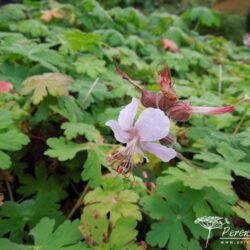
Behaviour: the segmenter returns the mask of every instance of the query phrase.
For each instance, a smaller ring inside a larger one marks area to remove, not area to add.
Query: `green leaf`
[[[100,42],[102,38],[99,36],[92,33],[84,33],[79,30],[73,29],[64,33],[64,38],[69,47],[71,48],[73,52],[75,52],[79,50],[84,51],[89,51],[95,46],[99,45]]]
[[[19,250],[31,250],[35,249],[44,250],[49,250],[53,249],[60,250],[82,250],[89,249],[86,244],[81,241],[82,237],[78,229],[80,221],[76,220],[72,222],[68,220],[55,229],[55,220],[45,217],[40,220],[40,221],[29,233],[34,239],[34,245],[27,245],[17,244],[7,239],[0,238],[1,249],[4,250],[16,249]]]
[[[0,240],[1,250],[31,250],[31,248],[26,245],[17,244],[13,242],[12,243],[9,239],[5,238],[0,238]]]
[[[75,82],[75,83],[70,86],[70,90],[73,92],[77,92],[78,94],[78,98],[79,102],[84,104],[82,108],[87,109],[90,105],[90,104],[99,102],[103,100],[112,98],[112,94],[108,91],[107,87],[104,85],[102,81],[98,81],[97,83],[94,87],[94,89],[92,89],[93,85],[94,84],[96,83],[96,80],[93,84],[93,82],[94,81],[88,78],[78,78]]]
[[[122,217],[130,217],[136,220],[141,220],[142,218],[138,205],[136,203],[140,197],[134,192],[126,189],[122,190],[122,180],[116,180],[116,177],[112,175],[107,175],[103,178],[102,187],[98,187],[92,191],[87,194],[84,199],[84,203],[87,209],[91,209],[97,212],[100,217],[105,216],[109,214],[111,223],[116,223],[117,220]],[[121,185],[114,188],[114,183],[111,181],[116,182],[116,185]]]
[[[11,160],[9,156],[10,155],[8,155],[5,153],[1,151],[0,152],[0,169],[8,169],[11,165]]]
[[[17,172],[18,178],[18,179],[21,185],[17,190],[18,193],[27,196],[25,197],[32,195],[32,194],[48,192],[51,190],[55,191],[61,199],[66,198],[67,194],[63,188],[68,185],[68,183],[67,178],[56,175],[55,173],[50,175],[47,168],[43,165],[39,165],[35,167],[35,174],[34,178],[31,174],[25,173],[22,171],[18,173]]]
[[[199,154],[195,155],[195,157],[194,158],[203,160],[210,163],[217,163],[216,167],[221,167],[230,172],[234,171],[236,175],[242,176],[246,178],[250,179],[250,171],[248,162],[243,161],[246,155],[244,151],[237,149],[234,148],[228,144],[224,142],[221,142],[218,147],[217,150],[221,155],[208,152],[203,152]]]
[[[57,204],[58,200],[58,196],[56,192],[48,192],[39,194],[35,199],[27,200],[20,203],[9,201],[5,201],[0,211],[0,215],[2,219],[0,219],[0,223],[6,226],[0,228],[0,236],[6,235],[5,234],[10,232],[10,239],[20,243],[23,237],[27,237],[26,232],[24,229],[26,227],[32,228],[35,224],[39,222],[39,220],[45,216],[55,219],[58,222],[62,220],[62,213],[57,210],[61,207]]]
[[[21,20],[26,18],[25,14],[25,10],[27,10],[27,7],[21,4],[8,4],[2,7],[1,6],[0,13],[0,22],[7,22]]]
[[[231,183],[233,179],[223,168],[214,168],[206,170],[191,167],[183,162],[178,164],[178,167],[169,168],[167,171],[163,171],[166,175],[157,179],[161,185],[167,185],[173,182],[181,181],[184,185],[189,187],[193,189],[197,189],[199,190],[205,187],[211,187],[218,191],[223,193],[229,195],[233,194]]]
[[[121,218],[116,222],[115,226],[112,231],[109,240],[110,240],[109,245],[110,245],[110,249],[137,249],[139,250],[140,248],[141,247],[137,246],[131,242],[136,238],[137,232],[135,229],[135,228],[137,224],[135,220],[132,218],[128,217],[126,218]],[[120,233],[123,232],[123,237],[120,237]]]
[[[45,36],[48,32],[48,30],[47,26],[46,26],[37,20],[31,19],[27,19],[29,20],[23,20],[11,25],[11,29],[14,31],[17,31],[23,33],[31,34],[32,38],[33,37]]]
[[[7,110],[1,110],[0,115],[0,130],[3,129],[7,128],[13,124],[13,122],[11,116],[11,112]]]
[[[243,219],[249,224],[250,224],[250,204],[247,202],[243,201],[239,201],[237,206],[233,206],[232,209],[239,217]]]
[[[240,140],[241,145],[246,146],[250,146],[250,128],[247,128],[246,131],[239,133],[237,135]]]
[[[82,73],[85,74],[94,79],[100,75],[101,74],[106,72],[105,63],[105,61],[101,60],[98,59],[93,56],[89,55],[85,55],[84,57],[79,57],[75,63],[74,64],[78,73]]]
[[[88,148],[86,144],[79,144],[69,141],[68,141],[63,137],[59,137],[61,138],[49,138],[47,141],[48,146],[52,149],[45,150],[45,155],[47,155],[53,158],[57,158],[61,161],[70,160],[68,159],[73,159],[78,152],[86,150]]]
[[[34,249],[38,248],[42,250],[58,249],[59,250],[68,249],[73,250],[88,249],[85,244],[80,241],[82,237],[78,229],[79,225],[79,220],[72,221],[67,220],[62,224],[54,231],[55,224],[55,220],[47,218],[42,218],[40,222],[30,231],[30,235],[34,236]]]
[[[178,249],[179,250],[187,248],[188,244],[188,238],[184,229],[184,225],[187,229],[192,234],[192,238],[196,239],[200,236],[203,236],[202,232],[198,226],[194,223],[195,215],[192,210],[192,205],[196,203],[197,200],[201,199],[202,195],[198,193],[194,193],[191,189],[187,189],[185,192],[181,191],[177,185],[173,185],[161,186],[159,182],[159,184],[157,192],[154,192],[151,196],[145,197],[141,200],[144,209],[149,213],[150,217],[157,220],[151,226],[151,230],[147,234],[146,239],[148,243],[152,246],[158,246],[162,248],[167,245],[167,248],[170,250]],[[190,197],[192,196],[192,202]]]
[[[217,13],[210,9],[205,7],[198,6],[191,9],[191,10],[184,14],[184,17],[190,18],[193,21],[197,21],[201,22],[202,25],[210,27],[214,25],[215,26],[219,26],[220,24],[220,19]]]
[[[108,153],[110,149],[110,147],[105,145],[94,145],[89,148],[88,149],[88,155],[83,167],[84,169],[81,174],[82,179],[86,181],[89,181],[91,187],[95,187],[99,185],[100,185],[102,176],[102,165],[106,166],[106,158]]]
[[[24,81],[24,85],[23,89],[21,93],[24,95],[30,94],[32,91],[32,101],[35,105],[39,103],[49,94],[53,96],[63,96],[68,95],[67,85],[73,80],[69,77],[63,74],[59,73],[47,73],[42,75],[38,75],[30,77]]]
[[[88,140],[89,141],[100,142],[102,141],[102,137],[100,133],[94,126],[95,125],[80,123],[66,122],[62,124],[61,128],[64,129],[64,134],[68,140],[70,140],[76,137],[78,136],[76,135],[85,135],[85,136]]]
[[[0,149],[10,151],[16,151],[21,149],[23,145],[25,145],[29,142],[29,138],[25,135],[14,129],[8,130],[10,131],[0,133]]]
[[[105,216],[100,216],[99,213],[91,208],[86,208],[81,217],[81,225],[80,230],[85,239],[89,242],[93,242],[97,245],[97,249],[123,249],[140,250],[139,246],[134,243],[137,232],[135,229],[137,223],[134,219],[130,217],[120,218],[110,227],[109,219]],[[121,232],[123,232],[123,237],[120,236]]]
[[[235,149],[226,143],[222,142],[217,149],[217,150],[226,160],[231,161],[235,161],[235,162],[243,159],[246,155],[246,153],[241,150]]]

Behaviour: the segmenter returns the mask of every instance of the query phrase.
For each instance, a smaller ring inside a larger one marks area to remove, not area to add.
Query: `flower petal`
[[[167,162],[176,157],[177,154],[175,150],[171,148],[167,148],[167,147],[160,144],[154,143],[143,143],[143,149],[150,152],[162,160],[162,161]]]
[[[138,130],[139,135],[141,141],[152,141],[159,140],[167,136],[169,131],[170,123],[169,119],[161,110],[152,108],[147,108],[142,112],[140,116],[136,122],[134,127]]]
[[[136,148],[136,152],[142,156],[144,158],[145,158],[148,163],[149,161],[149,160],[147,156],[145,154],[141,147],[142,146],[137,146]]]
[[[128,133],[127,132],[122,130],[117,121],[113,120],[110,120],[106,122],[105,125],[109,126],[112,130],[114,133],[114,137],[115,135],[116,140],[122,143],[126,143],[128,142],[130,137]]]
[[[134,98],[133,98],[130,104],[129,104],[123,109],[121,111],[119,115],[118,122],[120,127],[124,130],[128,130],[132,129],[133,125],[134,118],[137,112],[138,107],[138,103],[136,99]]]

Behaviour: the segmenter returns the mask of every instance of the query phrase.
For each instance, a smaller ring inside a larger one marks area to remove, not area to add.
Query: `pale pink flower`
[[[10,92],[13,88],[13,85],[11,83],[7,82],[0,82],[0,93],[6,92]]]
[[[119,152],[111,156],[109,159],[110,163],[119,162],[115,169],[118,173],[125,174],[132,171],[134,166],[136,167],[134,160],[134,155],[136,152],[142,155],[148,162],[148,159],[144,153],[145,150],[153,154],[165,162],[168,162],[176,156],[176,151],[172,149],[157,143],[160,139],[164,138],[169,134],[170,122],[169,118],[161,110],[152,108],[146,108],[140,115],[136,122],[133,121],[137,112],[138,106],[137,100],[133,98],[131,103],[127,105],[124,109],[122,109],[119,115],[118,121],[112,120],[105,123],[113,130],[116,140],[127,145],[125,148]]]

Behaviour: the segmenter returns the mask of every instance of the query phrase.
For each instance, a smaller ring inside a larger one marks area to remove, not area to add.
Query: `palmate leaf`
[[[11,158],[8,156],[10,155],[8,155],[2,151],[0,151],[0,169],[8,169],[11,165]]]
[[[102,172],[102,165],[107,165],[106,160],[107,155],[110,149],[110,147],[105,145],[101,145],[95,144],[94,145],[90,145],[88,149],[88,155],[83,167],[84,168],[81,174],[82,179],[86,181],[89,181],[89,183],[91,187],[95,187],[101,184]]]
[[[75,63],[74,64],[76,68],[77,73],[81,73],[85,74],[90,77],[94,79],[101,74],[106,72],[105,61],[97,59],[97,58],[91,55],[86,55],[82,57],[79,57]]]
[[[38,248],[42,250],[49,250],[53,249],[60,250],[81,250],[88,249],[86,245],[81,241],[81,235],[78,229],[79,225],[79,220],[72,221],[67,220],[62,224],[54,231],[55,224],[55,220],[47,218],[43,218],[31,231],[30,233],[34,238],[34,245],[35,245],[32,249]]]
[[[67,141],[64,137],[58,138],[49,138],[47,143],[51,148],[45,151],[45,155],[47,155],[53,158],[57,158],[61,161],[72,160],[78,152],[87,150],[88,154],[87,159],[84,163],[83,170],[81,174],[82,179],[87,181],[88,179],[90,182],[90,186],[95,187],[101,183],[101,179],[102,173],[101,171],[102,165],[106,166],[106,156],[110,149],[110,146],[104,144],[86,143],[78,144],[71,141]]]
[[[40,220],[40,221],[29,233],[34,239],[34,245],[27,245],[17,244],[6,239],[1,238],[0,241],[1,249],[4,250],[16,249],[19,250],[30,250],[34,249],[45,250],[52,250],[50,249],[59,250],[82,250],[89,249],[85,243],[81,242],[82,237],[78,229],[79,225],[79,220],[72,221],[67,220],[57,228],[55,230],[55,220],[45,217]]]
[[[209,163],[217,163],[217,165],[216,166],[224,168],[225,170],[230,172],[233,171],[236,175],[244,177],[250,179],[250,174],[249,163],[246,161],[244,161],[246,154],[244,151],[231,147],[228,143],[221,142],[217,148],[217,152],[220,154],[216,154],[211,152],[203,152],[194,156],[194,158],[202,160]]]
[[[92,48],[99,45],[99,44],[102,39],[102,37],[98,35],[91,33],[84,33],[79,30],[75,29],[71,29],[73,30],[66,31],[64,34],[64,39],[67,45],[73,52],[77,52],[78,50],[83,51],[91,51]]]
[[[86,208],[81,217],[81,223],[80,230],[85,239],[87,240],[92,249],[110,249],[117,250],[121,249],[140,250],[139,246],[135,244],[135,239],[137,232],[135,229],[137,223],[133,218],[129,217],[122,217],[117,220],[115,224],[111,224],[108,218],[106,217],[99,216],[98,213],[90,208]],[[120,236],[122,232],[122,237]]]
[[[194,223],[195,215],[192,209],[192,205],[203,196],[198,192],[195,193],[188,189],[184,192],[180,192],[179,185],[174,184],[169,185],[165,186],[158,186],[157,192],[154,193],[150,196],[143,198],[141,202],[145,210],[149,213],[150,217],[157,220],[157,222],[154,222],[151,226],[151,230],[147,234],[146,239],[148,243],[152,246],[158,246],[162,248],[166,245],[169,250],[180,250],[187,249],[189,244],[190,244],[188,238],[184,229],[184,224],[192,235],[193,240],[199,245],[198,240],[199,236],[205,237],[205,233],[200,230],[199,226]],[[202,249],[198,247],[197,249]]]
[[[70,140],[74,138],[78,135],[85,135],[85,136],[88,140],[89,141],[100,142],[102,141],[102,137],[100,133],[95,127],[94,125],[81,123],[66,122],[62,124],[61,128],[64,129],[64,133],[67,139]]]
[[[20,132],[15,128],[14,123],[11,116],[11,112],[7,110],[2,110],[1,108],[0,113],[0,169],[6,169],[10,167],[11,165],[11,160],[9,156],[4,152],[2,151],[16,151],[21,149],[23,145],[25,145],[29,143],[29,137],[24,134]]]
[[[21,149],[23,145],[25,145],[29,142],[29,138],[28,137],[17,130],[16,129],[12,129],[6,132],[0,132],[0,149],[10,151],[16,151]]]
[[[14,24],[11,24],[11,29],[14,31],[18,31],[18,32],[31,34],[32,37],[46,36],[44,35],[48,34],[48,28],[43,24],[37,20],[31,19],[27,19],[29,20],[23,20],[18,22]]]
[[[119,218],[124,217],[130,217],[134,220],[141,220],[142,218],[138,205],[136,203],[139,198],[138,194],[130,190],[123,188],[123,181],[114,175],[109,174],[104,177],[102,181],[101,187],[98,187],[92,191],[87,194],[84,199],[84,203],[87,209],[91,209],[95,211],[101,217],[109,215],[110,221],[112,223],[116,223]]]
[[[109,99],[112,98],[112,95],[107,88],[103,83],[102,80],[98,81],[96,85],[95,84],[96,80],[93,84],[93,82],[94,81],[89,78],[78,78],[75,82],[75,83],[70,86],[70,91],[79,93],[78,94],[78,98],[79,102],[84,104],[82,108],[87,109],[90,105],[90,104],[101,101],[105,99]],[[92,90],[89,93],[90,89],[92,89]],[[93,87],[93,86],[94,85],[94,89],[91,88]],[[87,98],[87,99],[84,98],[88,97]]]
[[[58,203],[58,196],[56,192],[49,192],[40,194],[34,199],[26,200],[19,204],[19,203],[8,201],[5,202],[0,211],[0,215],[2,219],[0,219],[0,224],[5,226],[0,228],[0,236],[4,236],[5,234],[10,233],[10,239],[20,243],[22,238],[27,236],[24,228],[27,227],[31,228],[35,226],[35,224],[39,222],[39,220],[45,216],[52,218],[59,222],[62,220],[62,213],[58,211],[59,207]]]
[[[43,165],[39,165],[35,167],[35,175],[34,177],[31,175],[22,171],[18,172],[20,173],[17,173],[18,179],[21,185],[17,190],[18,193],[23,195],[27,197],[33,194],[40,193],[48,192],[51,190],[55,191],[61,199],[66,198],[67,194],[63,188],[68,185],[68,181],[67,178],[54,174],[49,175],[48,169]]]
[[[241,145],[245,146],[247,146],[245,147],[250,146],[250,128],[247,128],[246,131],[242,132],[237,134],[237,136],[240,140]]]
[[[233,194],[231,183],[233,179],[230,174],[229,174],[222,168],[203,169],[195,168],[189,166],[183,162],[178,164],[178,167],[170,168],[166,171],[163,171],[166,175],[157,179],[161,185],[167,185],[173,182],[181,181],[184,185],[189,187],[193,189],[197,189],[199,190],[205,187],[211,187],[218,191],[223,193],[229,195]]]
[[[250,204],[247,202],[243,201],[239,201],[237,206],[233,206],[232,209],[239,217],[243,219],[249,224],[250,224]]]
[[[28,94],[32,93],[32,97],[31,98],[33,103],[36,104],[40,103],[44,98],[45,97],[49,94],[53,96],[63,96],[68,95],[68,91],[67,86],[72,80],[71,78],[63,74],[59,73],[47,73],[42,75],[38,75],[30,77],[24,81],[24,85],[23,89],[21,93],[24,95],[28,95]]]
[[[78,144],[71,141],[67,141],[64,137],[59,137],[61,138],[49,138],[47,141],[47,143],[50,147],[51,148],[46,151],[45,150],[45,155],[47,155],[53,158],[57,158],[61,161],[70,160],[68,159],[73,159],[78,152],[86,150],[88,148],[87,144]]]
[[[21,4],[10,4],[3,6],[0,10],[0,22],[2,23],[7,22],[21,20],[26,18],[25,14],[25,10],[27,10],[27,7]]]
[[[217,13],[209,8],[198,6],[199,7],[195,7],[185,13],[184,12],[184,17],[189,19],[193,21],[199,21],[202,25],[210,27],[213,26],[217,26],[217,28],[220,24],[220,19]]]
[[[14,123],[13,122],[11,115],[11,111],[10,113],[8,110],[1,110],[0,115],[0,130],[3,129],[7,128]]]
[[[178,249],[182,250],[184,249],[188,249],[193,245],[195,249],[201,249],[198,242],[199,238],[205,239],[207,236],[205,231],[200,229],[198,225],[193,222],[198,217],[206,215],[211,215],[222,216],[232,213],[231,208],[232,204],[234,204],[237,199],[237,195],[227,195],[218,192],[212,188],[204,188],[200,190],[191,189],[185,186],[179,181],[173,182],[167,185],[162,185],[162,181],[158,178],[156,192],[149,196],[142,198],[141,203],[144,209],[149,213],[150,217],[156,220],[151,226],[151,230],[147,234],[146,239],[149,244],[153,246],[158,246],[162,248],[167,245],[167,249],[171,250]],[[192,238],[193,242],[188,240]]]

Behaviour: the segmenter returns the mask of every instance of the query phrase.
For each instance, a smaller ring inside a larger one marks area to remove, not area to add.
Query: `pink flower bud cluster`
[[[171,81],[171,76],[170,71],[168,68],[161,71],[158,78],[158,82],[160,87],[160,92],[157,93],[143,89],[132,80],[128,75],[123,72],[116,66],[117,73],[122,76],[126,80],[138,89],[141,93],[141,102],[144,107],[148,107],[157,108],[163,111],[170,118],[175,121],[186,121],[190,118],[192,114],[203,114],[207,115],[214,114],[222,114],[228,112],[232,112],[234,109],[234,105],[230,105],[225,107],[206,107],[192,106],[189,102],[179,99],[179,98],[174,91]]]

